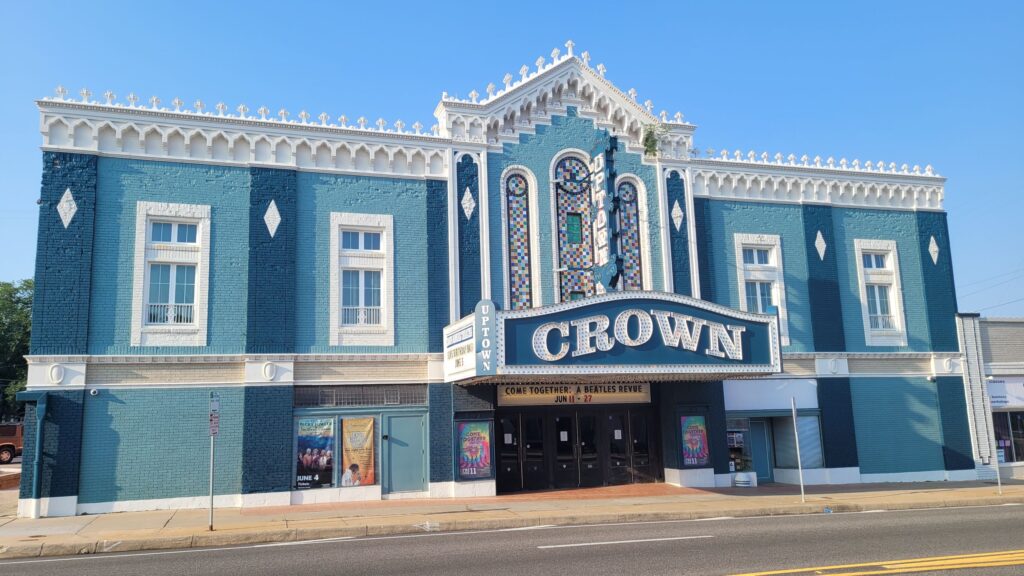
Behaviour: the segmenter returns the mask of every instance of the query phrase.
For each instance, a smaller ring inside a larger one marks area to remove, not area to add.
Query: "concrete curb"
[[[1024,496],[1008,496],[942,500],[869,504],[845,502],[816,502],[766,507],[706,510],[683,512],[566,513],[543,516],[465,520],[431,520],[428,515],[426,523],[349,526],[298,527],[285,529],[260,530],[251,528],[210,532],[197,532],[190,535],[171,535],[119,540],[103,539],[93,540],[76,537],[49,542],[45,540],[23,541],[0,545],[0,559],[32,558],[105,553],[198,548],[292,542],[351,537],[388,536],[446,532],[511,529],[543,525],[588,525],[592,524],[694,520],[728,517],[740,518],[820,514],[827,508],[834,513],[884,510],[888,511],[1024,504]]]

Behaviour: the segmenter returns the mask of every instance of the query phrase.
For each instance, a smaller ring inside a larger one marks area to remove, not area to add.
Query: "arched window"
[[[643,290],[640,223],[639,218],[639,193],[636,185],[632,181],[626,180],[618,184],[619,210],[619,253],[622,259],[621,281],[623,290]]]
[[[507,177],[505,184],[507,223],[508,280],[509,284],[510,306],[512,310],[526,309],[532,306],[531,252],[530,245],[529,185],[526,177],[518,173],[513,173]]]
[[[591,184],[589,167],[585,161],[573,156],[567,156],[559,161],[554,168],[553,180],[557,199],[559,273],[559,285],[560,301],[565,302],[593,295],[595,290],[593,271],[594,260],[592,235]]]

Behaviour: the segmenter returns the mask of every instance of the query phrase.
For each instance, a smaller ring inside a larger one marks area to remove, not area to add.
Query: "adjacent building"
[[[106,95],[98,103],[88,91],[38,100],[43,163],[36,279],[25,451],[19,512],[30,516],[206,506],[211,432],[216,434],[215,489],[217,506],[257,506],[407,497],[456,497],[641,482],[710,487],[796,481],[797,445],[808,483],[975,479],[994,472],[993,454],[977,441],[978,418],[992,413],[966,374],[958,323],[942,178],[929,166],[749,152],[696,153],[695,126],[621,90],[573,44],[463,100],[444,95],[434,110],[435,127],[258,109]]]

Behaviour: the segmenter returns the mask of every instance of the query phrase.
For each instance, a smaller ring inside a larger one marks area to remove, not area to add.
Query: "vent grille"
[[[319,407],[359,407],[374,406],[427,405],[427,386],[418,384],[410,385],[385,385],[345,385],[323,386],[296,386],[294,390],[294,406],[298,408]]]

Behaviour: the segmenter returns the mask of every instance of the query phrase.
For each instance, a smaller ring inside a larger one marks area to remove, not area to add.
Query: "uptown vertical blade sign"
[[[496,310],[489,300],[479,303],[475,313],[445,328],[445,379],[449,382],[504,382],[577,375],[597,375],[612,378],[634,375],[647,379],[684,379],[689,374],[713,377],[768,375],[782,372],[777,316],[751,313],[684,296],[660,292],[618,291],[571,302],[518,311]]]

